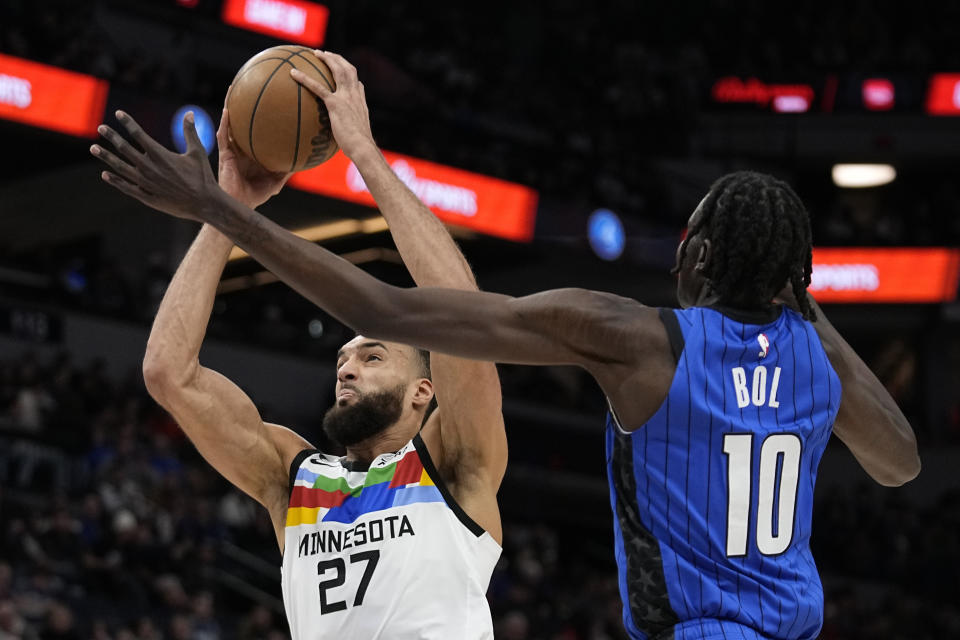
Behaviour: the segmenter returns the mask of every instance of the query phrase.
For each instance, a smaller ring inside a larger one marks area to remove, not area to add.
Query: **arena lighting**
[[[620,219],[613,211],[606,209],[598,209],[591,214],[588,220],[588,239],[591,246],[597,256],[604,260],[609,261],[615,260],[621,256],[625,247],[625,233],[623,225]]]
[[[863,188],[880,186],[891,183],[896,177],[896,171],[894,167],[888,164],[835,164],[832,169],[832,178],[836,186],[843,188]]]
[[[211,152],[216,144],[216,128],[211,117],[203,108],[196,105],[184,105],[175,112],[171,122],[171,133],[173,143],[176,149],[182,153],[186,151],[186,142],[183,132],[183,119],[187,112],[193,111],[196,131],[207,154]]]
[[[329,16],[329,9],[323,5],[303,0],[224,0],[222,18],[227,24],[272,36],[287,42],[294,42],[315,47],[319,46],[323,43]]]
[[[801,94],[784,94],[773,97],[772,106],[773,110],[778,113],[804,113],[810,110],[811,100],[807,95]]]
[[[892,81],[886,78],[870,78],[864,80],[861,87],[862,99],[864,105],[868,110],[875,111],[887,111],[893,108],[895,104],[895,87]]]
[[[311,242],[320,242],[350,235],[378,233],[389,229],[385,220],[381,215],[365,219],[341,219],[293,231],[294,234]],[[235,260],[248,257],[247,253],[238,247],[234,247],[229,256],[229,260]]]
[[[10,56],[0,54],[0,118],[21,122],[30,125],[76,136],[92,138],[97,137],[97,127],[103,120],[109,86],[106,81],[90,76]]]
[[[818,301],[833,303],[925,303],[948,302],[956,299],[958,283],[960,279],[960,250],[943,248],[813,248],[813,269],[809,290]]]
[[[538,196],[536,191],[526,186],[383,150],[383,155],[395,173],[431,210],[442,222],[518,242],[529,242],[533,236]],[[317,167],[294,174],[288,182],[291,187],[372,207],[377,205],[354,164],[341,152]]]

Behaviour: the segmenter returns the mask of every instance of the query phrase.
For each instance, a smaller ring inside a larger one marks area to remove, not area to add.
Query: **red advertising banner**
[[[926,109],[929,114],[936,115],[960,115],[960,73],[939,73],[932,75],[927,96]]]
[[[384,152],[384,156],[398,177],[444,222],[515,241],[527,242],[532,239],[538,198],[537,192],[525,186],[470,172],[390,152]],[[370,206],[376,205],[356,167],[341,151],[318,167],[297,173],[290,179],[289,184],[299,189]]]
[[[16,121],[81,137],[97,137],[96,129],[103,119],[109,85],[106,81],[90,76],[64,70],[59,68],[0,54],[0,118]]]
[[[819,302],[854,303],[929,303],[956,300],[960,265],[960,250],[942,248],[816,248],[813,252],[813,267],[812,280],[809,290]]]
[[[763,108],[769,108],[778,113],[803,113],[809,111],[815,96],[814,88],[806,84],[767,84],[760,80],[752,77],[746,80],[733,76],[717,79],[711,90],[711,97],[715,103],[751,103]]]
[[[223,21],[230,25],[266,34],[287,41],[317,47],[323,43],[329,16],[329,9],[323,5],[303,0],[225,0],[222,13]]]

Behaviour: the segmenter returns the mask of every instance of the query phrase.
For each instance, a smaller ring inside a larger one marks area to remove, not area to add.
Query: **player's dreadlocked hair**
[[[702,205],[702,215],[695,227],[688,230],[689,237],[704,229],[712,244],[712,256],[704,275],[709,279],[711,288],[724,303],[743,308],[761,308],[767,306],[789,280],[803,317],[809,320],[816,318],[805,291],[811,280],[812,260],[812,245],[809,215],[796,193],[784,182],[766,174],[744,171],[721,176],[711,187]]]

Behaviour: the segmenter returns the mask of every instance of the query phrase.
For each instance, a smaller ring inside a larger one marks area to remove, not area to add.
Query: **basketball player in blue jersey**
[[[143,370],[149,393],[172,414],[206,460],[228,480],[262,504],[270,513],[282,554],[282,588],[293,639],[452,638],[493,639],[493,627],[485,590],[500,554],[501,528],[496,496],[505,468],[507,453],[498,376],[494,364],[426,353],[402,343],[356,337],[341,348],[336,364],[336,402],[322,422],[327,436],[347,449],[344,457],[322,454],[293,430],[264,422],[248,396],[227,378],[199,364],[199,354],[219,280],[234,243],[207,224],[184,258],[160,305],[147,347]],[[417,283],[477,289],[471,270],[442,224],[390,171],[375,147],[356,148],[345,134],[370,125],[361,99],[354,128],[341,122],[342,147],[350,153],[378,201],[399,250]],[[218,134],[221,188],[249,206],[258,206],[279,190],[288,176],[268,174],[234,150],[229,138],[226,109]],[[426,417],[435,396],[439,407]]]
[[[104,176],[109,184],[163,212],[212,224],[292,286],[345,323],[369,335],[470,358],[525,364],[577,364],[593,374],[611,404],[606,435],[609,481],[624,624],[631,638],[816,638],[823,619],[823,591],[809,547],[813,495],[819,459],[832,432],[847,445],[864,469],[881,485],[897,486],[915,477],[921,467],[912,429],[889,394],[805,292],[810,280],[812,253],[808,213],[789,185],[766,175],[741,171],[716,181],[689,220],[688,233],[677,252],[679,310],[649,308],[632,299],[580,289],[555,290],[517,298],[492,293],[389,286],[315,245],[295,237],[216,188],[199,154],[167,155],[161,162],[122,153],[123,158],[100,154],[112,170]],[[328,104],[335,135],[342,112],[340,95],[358,85],[355,70],[337,55],[321,54],[336,75],[335,93],[301,80]],[[153,144],[131,118],[120,118],[133,139]],[[185,127],[194,147],[200,147],[189,123]],[[119,134],[108,130],[109,139],[125,146]]]

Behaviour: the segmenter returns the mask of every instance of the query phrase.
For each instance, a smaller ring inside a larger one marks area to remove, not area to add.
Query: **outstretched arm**
[[[280,535],[286,499],[288,458],[310,445],[295,433],[277,425],[265,424],[248,396],[226,377],[199,364],[199,355],[219,280],[233,243],[213,227],[205,225],[181,263],[162,300],[149,339],[143,365],[144,378],[149,392],[174,417],[205,459],[233,484],[268,508]],[[255,207],[283,184],[284,176],[261,175],[259,179],[242,175],[226,139],[228,129],[225,112],[218,136],[221,148],[220,182]]]
[[[388,224],[390,231],[403,260],[418,285],[477,291],[477,286],[469,265],[445,227],[393,172],[374,142],[362,83],[358,80],[355,68],[339,55],[317,51],[316,55],[332,70],[337,88],[334,92],[303,74],[295,73],[294,78],[324,101],[328,111],[334,136],[343,151],[355,164]],[[461,503],[482,526],[498,539],[500,527],[495,497],[505,471],[507,460],[507,441],[503,423],[500,381],[493,363],[458,358],[434,352],[431,356],[432,379],[439,406],[423,430],[423,435],[442,472],[458,460],[469,458],[472,464],[447,475]]]
[[[919,473],[921,465],[914,433],[908,421],[888,391],[830,322],[815,301],[809,297],[818,319],[813,323],[842,384],[842,401],[833,431],[847,446],[862,466],[878,483],[888,486],[899,486],[912,479]]]
[[[207,210],[210,222],[289,285],[347,325],[366,335],[410,344],[460,357],[519,364],[576,364],[591,370],[606,364],[637,363],[637,352],[646,346],[643,336],[636,335],[652,322],[660,329],[655,311],[632,300],[609,294],[577,289],[558,289],[517,298],[495,293],[426,287],[405,289],[388,285],[321,247],[296,236],[223,194],[217,194]]]
[[[172,215],[212,224],[288,284],[342,322],[364,334],[467,358],[525,364],[579,364],[591,371],[608,391],[602,370],[608,365],[639,363],[651,347],[661,352],[665,335],[655,310],[614,295],[575,289],[554,290],[518,298],[493,293],[431,288],[401,289],[386,284],[326,250],[287,231],[221,190],[214,179],[189,113],[183,120],[188,149],[183,155],[171,152],[149,137],[129,115],[121,111],[116,116],[144,151],[137,150],[111,128],[101,124],[100,133],[114,145],[116,154],[96,146],[94,154],[112,169],[101,174],[108,184],[154,208]]]

